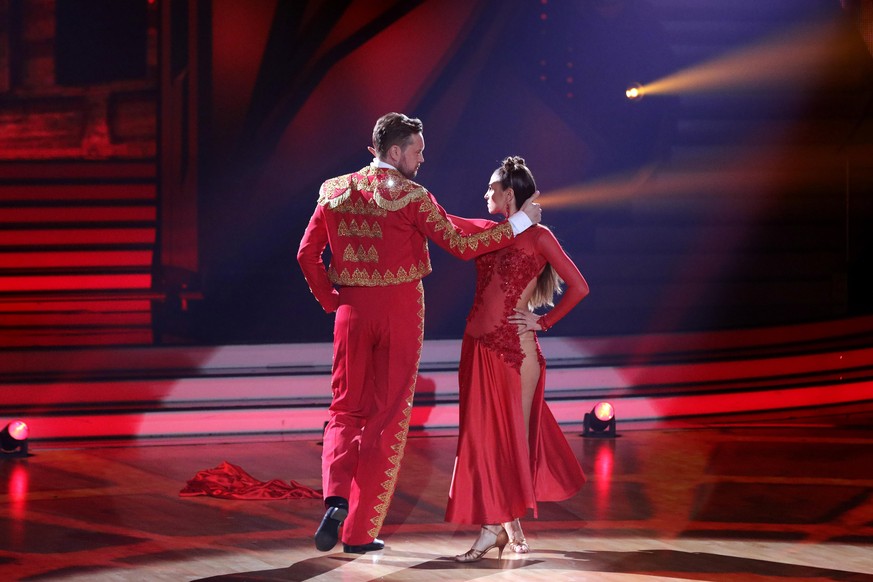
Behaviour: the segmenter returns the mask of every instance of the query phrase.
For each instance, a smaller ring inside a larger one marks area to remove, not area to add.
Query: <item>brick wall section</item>
[[[107,160],[114,159],[137,160],[153,159],[156,154],[157,72],[156,28],[153,23],[149,24],[147,53],[148,69],[147,78],[76,87],[65,87],[57,84],[55,78],[55,0],[30,0],[23,2],[0,0],[0,104],[0,160],[43,160],[60,159]]]
[[[163,296],[153,283],[157,227],[157,83],[156,14],[149,14],[146,76],[120,81],[63,86],[56,81],[57,19],[55,0],[0,0],[0,348],[46,346],[123,345],[153,344],[153,308]]]

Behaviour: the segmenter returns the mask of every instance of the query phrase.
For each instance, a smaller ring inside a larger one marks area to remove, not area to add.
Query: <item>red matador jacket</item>
[[[321,186],[317,205],[301,241],[297,257],[311,291],[326,312],[334,312],[338,305],[338,294],[334,286],[385,286],[417,281],[431,272],[427,241],[428,237],[454,256],[467,259],[508,246],[514,240],[511,226],[507,220],[485,230],[472,231],[471,227],[457,225],[424,187],[406,178],[397,170],[370,165],[357,172],[327,180]],[[326,269],[321,257],[329,243],[332,256]]]

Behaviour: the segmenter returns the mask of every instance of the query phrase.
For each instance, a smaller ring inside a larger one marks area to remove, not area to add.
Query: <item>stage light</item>
[[[644,94],[644,91],[642,86],[638,84],[635,84],[626,89],[626,97],[631,100],[638,100],[642,98]]]
[[[616,424],[615,413],[613,405],[608,402],[603,401],[596,404],[589,413],[585,413],[583,419],[583,436],[602,437],[614,437],[616,434],[615,430]]]
[[[29,428],[27,424],[20,420],[14,420],[6,425],[0,433],[0,456],[5,457],[23,457],[28,455],[28,444]]]

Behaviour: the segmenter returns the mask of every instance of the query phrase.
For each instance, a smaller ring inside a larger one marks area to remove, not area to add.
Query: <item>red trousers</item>
[[[424,308],[423,285],[417,282],[380,287],[342,287],[339,291],[340,304],[335,318],[332,382],[333,398],[325,431],[322,460],[323,497],[338,496],[349,500],[350,511],[342,530],[341,541],[352,546],[371,542],[379,533],[392,498],[406,442],[423,340]]]

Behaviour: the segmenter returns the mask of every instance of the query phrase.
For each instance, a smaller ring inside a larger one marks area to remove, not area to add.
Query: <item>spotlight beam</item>
[[[819,78],[818,73],[825,71],[835,52],[841,51],[849,45],[846,36],[834,23],[820,24],[806,25],[785,34],[768,39],[755,45],[707,62],[687,68],[642,86],[641,92],[647,94],[669,94],[700,93],[744,89],[757,89],[813,81]]]
[[[755,160],[731,160],[719,168],[690,168],[659,172],[656,166],[646,166],[633,175],[617,175],[597,181],[577,184],[549,191],[539,201],[545,209],[553,209],[610,205],[644,197],[648,198],[661,196],[674,199],[680,196],[696,197],[714,195],[714,190],[736,192],[734,198],[738,204],[753,202],[742,193],[765,186],[770,189],[818,186],[829,187],[833,185],[833,177],[829,169],[845,163],[845,157],[840,157],[839,152],[810,151],[808,156],[796,153],[791,159],[785,160],[774,152],[764,151],[755,152]]]

